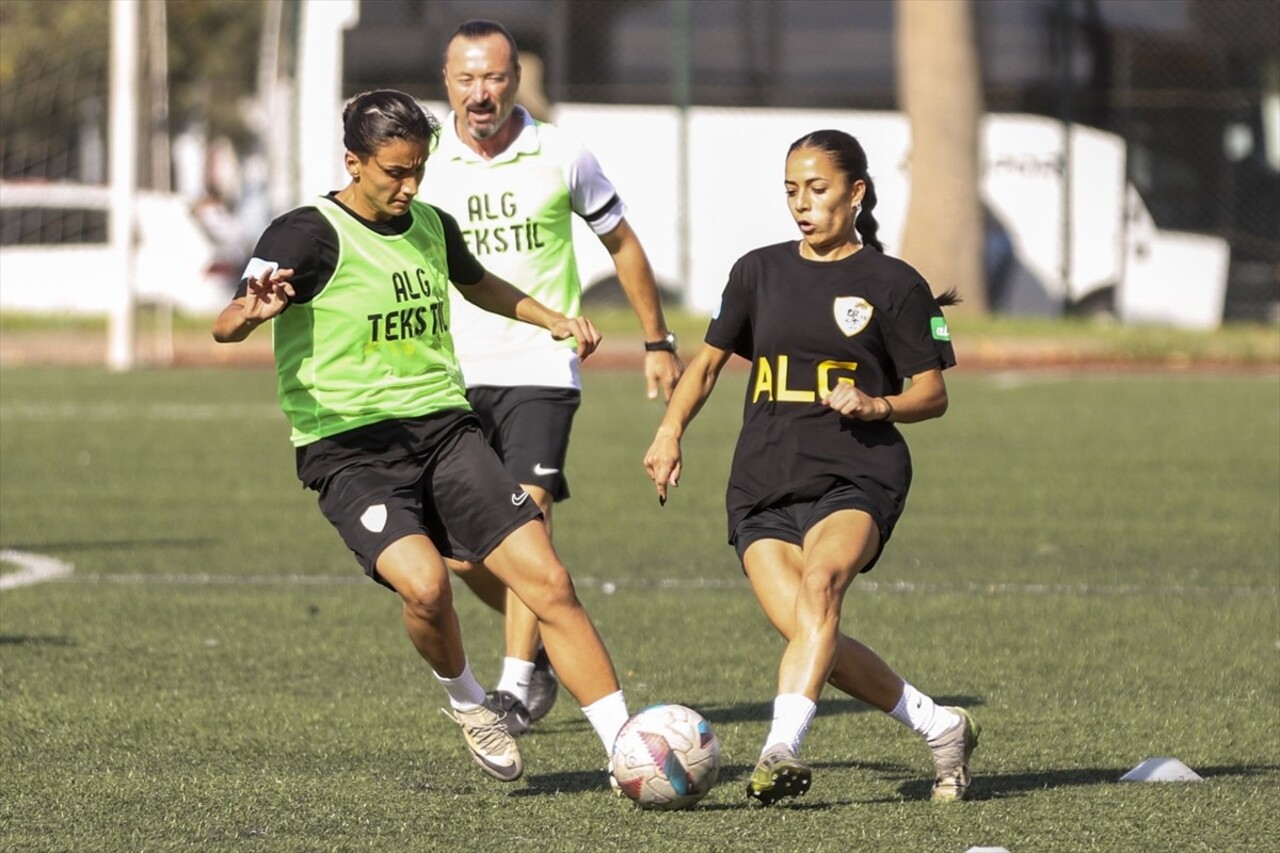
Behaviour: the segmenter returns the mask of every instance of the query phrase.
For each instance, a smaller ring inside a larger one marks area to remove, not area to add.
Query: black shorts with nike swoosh
[[[564,471],[573,420],[581,400],[581,392],[573,388],[518,386],[512,387],[476,386],[467,389],[468,400],[481,420],[486,438],[499,454],[508,470],[519,483],[536,486],[548,491],[556,502],[567,499],[570,494]]]
[[[470,411],[454,411],[418,418],[390,420],[336,435],[298,449],[298,472],[304,484],[319,493],[318,505],[371,578],[387,586],[376,570],[377,559],[388,546],[407,535],[426,534],[443,556],[473,562],[482,560],[514,530],[541,515],[535,503],[506,470],[484,439],[477,417]]]

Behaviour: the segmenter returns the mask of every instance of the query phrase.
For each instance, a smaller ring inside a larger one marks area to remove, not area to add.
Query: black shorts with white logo
[[[875,566],[901,514],[891,503],[857,485],[842,481],[820,497],[812,500],[797,500],[769,506],[751,513],[735,529],[731,541],[741,561],[747,548],[757,540],[774,539],[802,546],[805,534],[816,524],[837,511],[851,509],[863,511],[871,517],[880,534],[879,546],[871,559],[860,571],[868,572]]]
[[[376,570],[377,559],[388,546],[410,534],[427,534],[441,555],[467,561],[481,561],[513,531],[541,515],[535,503],[505,469],[483,437],[477,418],[469,411],[456,411],[420,418],[386,421],[331,437],[299,449],[299,475],[305,485],[319,493],[319,507],[371,578],[387,586]]]
[[[499,454],[508,470],[519,483],[540,487],[550,493],[554,501],[566,500],[570,494],[564,471],[573,419],[580,405],[581,393],[576,389],[552,387],[517,387],[477,386],[467,389],[468,400],[481,420],[486,438]]]

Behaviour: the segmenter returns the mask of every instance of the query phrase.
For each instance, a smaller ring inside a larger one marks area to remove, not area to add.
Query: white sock
[[[933,740],[955,725],[960,720],[959,716],[945,707],[936,705],[932,698],[920,692],[909,683],[904,681],[903,694],[890,716],[922,735],[928,740]]]
[[[801,744],[816,713],[816,703],[802,694],[780,694],[775,697],[772,724],[765,742],[765,750],[777,743],[788,744],[795,755],[799,755]]]
[[[607,754],[612,754],[612,749],[618,733],[630,717],[622,690],[618,690],[599,699],[581,709],[603,744]]]
[[[464,665],[463,671],[456,678],[446,678],[432,671],[449,696],[451,707],[457,710],[470,710],[483,703],[485,696],[485,692],[471,670],[468,661]]]
[[[534,661],[526,661],[512,657],[505,657],[501,677],[495,689],[499,691],[505,691],[513,695],[523,704],[528,705],[530,680],[535,666]]]

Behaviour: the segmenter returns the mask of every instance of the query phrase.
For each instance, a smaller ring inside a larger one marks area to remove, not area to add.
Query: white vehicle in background
[[[1223,238],[1157,229],[1139,194],[1125,179],[1125,145],[1118,135],[1074,124],[1068,146],[1061,122],[1035,115],[991,114],[985,118],[982,193],[988,220],[988,273],[993,307],[1002,313],[1058,317],[1068,309],[1112,313],[1119,321],[1208,329],[1222,323],[1230,249]],[[630,206],[629,217],[643,241],[661,282],[682,294],[689,308],[708,313],[713,310],[733,261],[754,247],[792,238],[795,230],[782,199],[781,176],[786,147],[805,132],[827,126],[851,129],[866,149],[880,200],[876,212],[882,239],[890,253],[900,246],[909,194],[910,130],[904,115],[888,112],[697,108],[689,109],[687,186],[681,187],[676,161],[679,115],[673,108],[561,104],[556,109],[556,122],[588,142]],[[604,251],[582,226],[577,246],[587,287],[610,278],[613,270]],[[682,247],[676,210],[682,199],[687,203],[687,243]],[[1070,152],[1070,169],[1063,170],[1064,148]],[[1063,198],[1064,174],[1069,176],[1070,194]]]
[[[1157,229],[1138,192],[1125,180],[1125,145],[1117,135],[1080,125],[1072,126],[1069,144],[1059,121],[1034,115],[991,114],[985,118],[982,190],[987,219],[987,264],[992,305],[1000,313],[1057,317],[1070,307],[1111,313],[1120,321],[1210,330],[1222,322],[1230,252],[1224,238]],[[890,252],[900,245],[910,187],[908,123],[900,113],[697,107],[687,111],[687,166],[680,165],[681,114],[673,107],[559,104],[555,121],[589,144],[622,193],[660,282],[694,312],[712,313],[732,263],[748,250],[795,236],[782,196],[781,173],[786,147],[803,133],[822,127],[852,128],[866,149],[879,195],[880,236]],[[216,313],[231,295],[226,273],[217,269],[215,244],[178,195],[141,192],[136,200],[137,246],[134,291],[138,302],[190,313]],[[103,226],[98,234],[51,236],[48,242],[0,239],[0,310],[102,314],[123,291],[124,270],[114,263]],[[106,187],[0,183],[0,211],[7,231],[15,217],[63,215],[105,219],[110,197]],[[615,272],[603,246],[576,217],[575,238],[586,289],[610,282]],[[310,164],[315,175],[329,174],[335,161]],[[442,105],[427,104],[438,116],[446,114]]]

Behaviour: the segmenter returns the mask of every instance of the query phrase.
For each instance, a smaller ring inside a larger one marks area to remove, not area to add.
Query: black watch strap
[[[662,340],[654,341],[646,341],[644,347],[646,352],[652,352],[665,351],[675,353],[677,350],[677,340],[674,332],[668,332]]]

